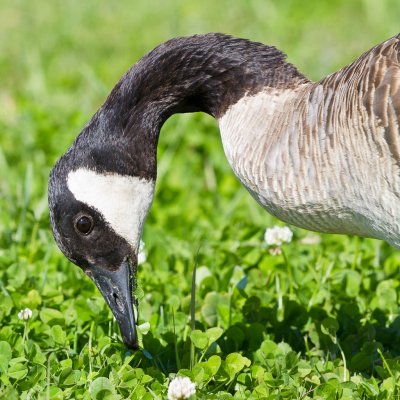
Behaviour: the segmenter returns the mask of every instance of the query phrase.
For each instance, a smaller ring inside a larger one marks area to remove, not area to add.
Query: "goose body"
[[[105,102],[52,171],[49,183],[49,203],[52,229],[59,247],[69,259],[82,268],[97,284],[120,324],[125,343],[131,347],[137,346],[131,294],[137,262],[138,247],[142,228],[153,198],[156,175],[156,155],[159,132],[166,119],[174,113],[200,111],[208,112],[217,119],[226,156],[235,174],[262,207],[277,217],[291,224],[315,231],[361,235],[385,240],[394,246],[400,247],[400,149],[399,136],[400,92],[400,36],[395,37],[371,49],[350,65],[316,83],[310,81],[293,66],[285,61],[285,55],[273,47],[219,34],[210,34],[174,39],[161,45],[145,56],[122,77]]]
[[[303,228],[319,232],[353,234],[386,240],[395,247],[400,247],[400,178],[399,161],[400,135],[399,126],[400,104],[400,47],[398,38],[394,38],[372,49],[349,66],[316,83],[302,83],[293,89],[287,90],[266,89],[253,96],[246,96],[229,108],[219,121],[220,130],[225,153],[235,174],[258,202],[272,214],[284,221]]]

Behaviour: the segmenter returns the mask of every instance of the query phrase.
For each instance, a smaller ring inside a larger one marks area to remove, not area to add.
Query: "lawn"
[[[353,61],[362,52],[399,32],[400,8],[397,0],[314,1],[284,0],[202,1],[67,1],[0,1],[0,397],[6,399],[166,399],[169,382],[176,376],[188,376],[196,385],[196,397],[202,399],[400,399],[400,310],[399,251],[380,241],[335,235],[319,235],[293,227],[293,240],[283,246],[283,254],[271,255],[264,240],[264,229],[283,224],[262,210],[236,180],[224,156],[216,124],[212,118],[201,114],[173,116],[164,126],[159,141],[157,194],[143,234],[145,259],[139,267],[137,295],[140,299],[140,351],[132,352],[123,346],[116,322],[93,283],[58,251],[51,234],[47,206],[47,177],[52,166],[97,109],[120,76],[129,66],[159,43],[175,36],[218,31],[272,44],[288,53],[289,60],[311,79],[318,79]],[[32,317],[25,321],[17,317],[23,308],[32,309]]]

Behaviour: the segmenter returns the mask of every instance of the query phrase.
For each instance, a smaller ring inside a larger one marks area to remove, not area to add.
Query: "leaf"
[[[92,382],[91,383],[89,387],[89,392],[92,400],[102,400],[111,399],[114,397],[115,391],[114,387],[108,378],[103,377],[99,377]]]
[[[138,332],[139,330],[142,335],[146,335],[149,332],[150,328],[151,327],[149,322],[146,322],[142,324],[137,326]]]
[[[355,355],[351,360],[350,364],[352,369],[354,370],[361,371],[366,369],[370,367],[372,363],[372,361],[371,357],[364,352],[360,352]]]
[[[26,357],[31,361],[36,364],[43,365],[47,359],[47,358],[42,352],[39,345],[37,343],[32,340],[27,340],[25,343],[24,348]]]
[[[293,351],[290,351],[290,352],[286,354],[285,359],[286,368],[291,369],[295,367],[298,363],[299,360],[298,357],[297,353]]]
[[[326,318],[322,321],[321,326],[321,331],[326,335],[330,336],[330,337],[335,344],[336,342],[336,333],[339,329],[339,325],[337,321],[335,319],[331,318]]]
[[[5,372],[7,371],[8,365],[12,357],[12,352],[11,347],[8,342],[2,341],[0,341],[0,371]]]
[[[360,290],[361,284],[361,276],[357,271],[351,270],[347,272],[345,276],[346,278],[346,292],[349,297],[354,297],[358,296]]]
[[[42,299],[38,291],[33,289],[28,292],[27,296],[22,302],[24,305],[32,309],[36,309],[42,302]]]
[[[193,331],[192,331],[190,336],[191,338],[192,343],[193,341],[194,346],[200,349],[204,349],[208,347],[209,341],[207,334],[199,330],[195,330]]]
[[[75,370],[74,370],[70,367],[65,367],[61,372],[59,376],[59,382],[63,385],[68,386],[75,385],[79,379],[79,371]]]
[[[261,351],[264,357],[269,358],[274,355],[278,346],[275,342],[272,341],[267,339],[263,341],[260,347],[260,351]]]
[[[199,384],[211,378],[211,373],[207,374],[207,373],[206,369],[200,364],[204,364],[202,363],[198,364],[197,364],[193,367],[192,372],[194,380],[197,384]]]
[[[254,363],[251,367],[251,375],[253,379],[255,379],[258,383],[262,383],[264,379],[265,369],[261,366]]]
[[[243,258],[243,262],[247,265],[252,265],[256,264],[259,260],[261,255],[261,251],[260,248],[252,248]]]
[[[15,363],[8,368],[7,374],[9,377],[14,379],[19,380],[23,378],[27,375],[28,371],[28,369],[26,365],[21,363]]]
[[[199,266],[201,267],[197,267],[196,274],[196,286],[199,287],[204,279],[208,277],[212,276],[212,274],[209,269],[208,267],[204,266]]]
[[[221,365],[221,358],[215,354],[208,359],[206,363],[212,374],[215,375],[218,371]]]
[[[175,295],[170,295],[167,301],[167,302],[175,311],[179,309],[181,302],[181,300],[179,296]]]
[[[226,357],[225,364],[225,369],[231,379],[239,372],[245,367],[247,366],[247,367],[251,365],[251,361],[247,358],[238,353],[231,353]]]
[[[387,390],[388,393],[391,394],[396,390],[396,386],[398,385],[398,380],[393,377],[389,377],[384,380],[381,385],[381,389],[383,389]]]
[[[397,306],[397,294],[395,289],[396,283],[392,280],[387,280],[379,283],[376,290],[376,296],[378,300],[379,307],[386,310],[394,310]]]
[[[68,359],[61,360],[60,362],[60,366],[63,368],[72,368],[72,361],[69,357]]]
[[[216,292],[209,292],[206,296],[202,307],[201,312],[205,320],[209,326],[215,326],[217,323],[219,318],[223,318],[223,314],[225,310],[227,310],[226,314],[229,315],[229,299],[227,295],[222,295]]]
[[[329,400],[335,400],[337,391],[335,387],[327,383],[319,386],[315,389],[315,394],[316,396],[320,396],[324,399]]]
[[[65,325],[64,324],[65,320],[63,314],[59,311],[55,309],[47,308],[43,308],[40,312],[40,319],[46,324],[52,325],[57,324]]]
[[[277,346],[277,350],[278,350],[280,354],[287,354],[292,351],[292,350],[291,346],[287,343],[282,341]]]
[[[19,400],[21,397],[16,389],[13,388],[9,382],[8,385],[2,390],[1,395],[1,399],[8,400]]]
[[[53,325],[51,329],[51,336],[56,343],[59,344],[64,344],[66,340],[66,334],[62,327],[59,325]]]
[[[242,267],[240,266],[235,266],[233,270],[232,275],[229,282],[232,287],[236,287],[241,280],[245,277],[245,273]]]
[[[36,365],[31,368],[30,368],[28,377],[29,383],[33,386],[37,384],[40,381],[44,380],[46,377],[46,371],[45,367],[38,365]]]
[[[209,340],[209,344],[211,344],[213,343],[221,337],[223,333],[223,329],[222,329],[218,327],[212,327],[214,328],[209,328],[206,332],[206,334]]]
[[[62,390],[56,386],[52,385],[50,385],[48,391],[50,399],[60,400],[63,399]]]
[[[180,369],[178,375],[179,376],[185,376],[189,378],[193,381],[194,380],[192,371],[188,369]]]

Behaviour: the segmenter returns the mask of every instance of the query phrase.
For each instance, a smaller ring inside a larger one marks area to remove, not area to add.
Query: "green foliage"
[[[311,234],[296,228],[293,242],[284,246],[284,256],[271,256],[263,243],[264,230],[278,222],[259,208],[236,180],[225,160],[215,121],[204,115],[173,116],[164,126],[160,137],[157,192],[144,232],[147,260],[139,269],[140,325],[141,350],[133,354],[122,345],[116,323],[96,288],[80,270],[68,262],[57,249],[49,229],[46,188],[49,170],[107,95],[119,76],[144,53],[169,37],[211,31],[221,31],[275,45],[288,53],[290,61],[315,80],[354,60],[361,52],[397,33],[400,11],[396,0],[367,0],[319,2],[258,0],[244,1],[187,2],[182,0],[144,2],[52,1],[0,2],[0,142],[0,397],[6,399],[165,399],[169,383],[174,376],[188,376],[196,385],[198,399],[396,399],[400,397],[399,253],[386,244],[367,239]],[[195,326],[191,328],[191,274],[197,263],[194,306]],[[17,313],[26,306],[34,312],[29,321],[18,320]]]

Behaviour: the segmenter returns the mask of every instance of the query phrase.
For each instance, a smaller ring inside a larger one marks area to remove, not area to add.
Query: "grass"
[[[121,75],[137,59],[160,42],[174,36],[209,31],[221,31],[275,45],[289,53],[289,60],[315,80],[343,66],[373,45],[397,33],[400,10],[395,0],[374,1],[370,0],[305,2],[298,0],[276,2],[259,0],[187,2],[183,1],[114,2],[21,0],[0,3],[0,187],[0,397],[7,399],[165,399],[170,379],[176,375],[187,375],[197,384],[197,397],[211,399],[395,399],[400,398],[399,252],[382,242],[354,237],[318,235],[294,228],[294,238],[281,255],[271,256],[262,239],[265,228],[280,223],[260,209],[235,179],[225,159],[214,120],[204,115],[173,116],[163,129],[160,141],[158,191],[144,231],[147,260],[139,269],[140,314],[142,350],[132,354],[121,343],[119,331],[103,299],[84,274],[64,258],[54,244],[49,227],[46,194],[47,177],[52,164],[63,153]],[[26,306],[34,311],[28,323],[18,320],[17,313]],[[192,285],[192,273],[196,264],[196,283]]]

